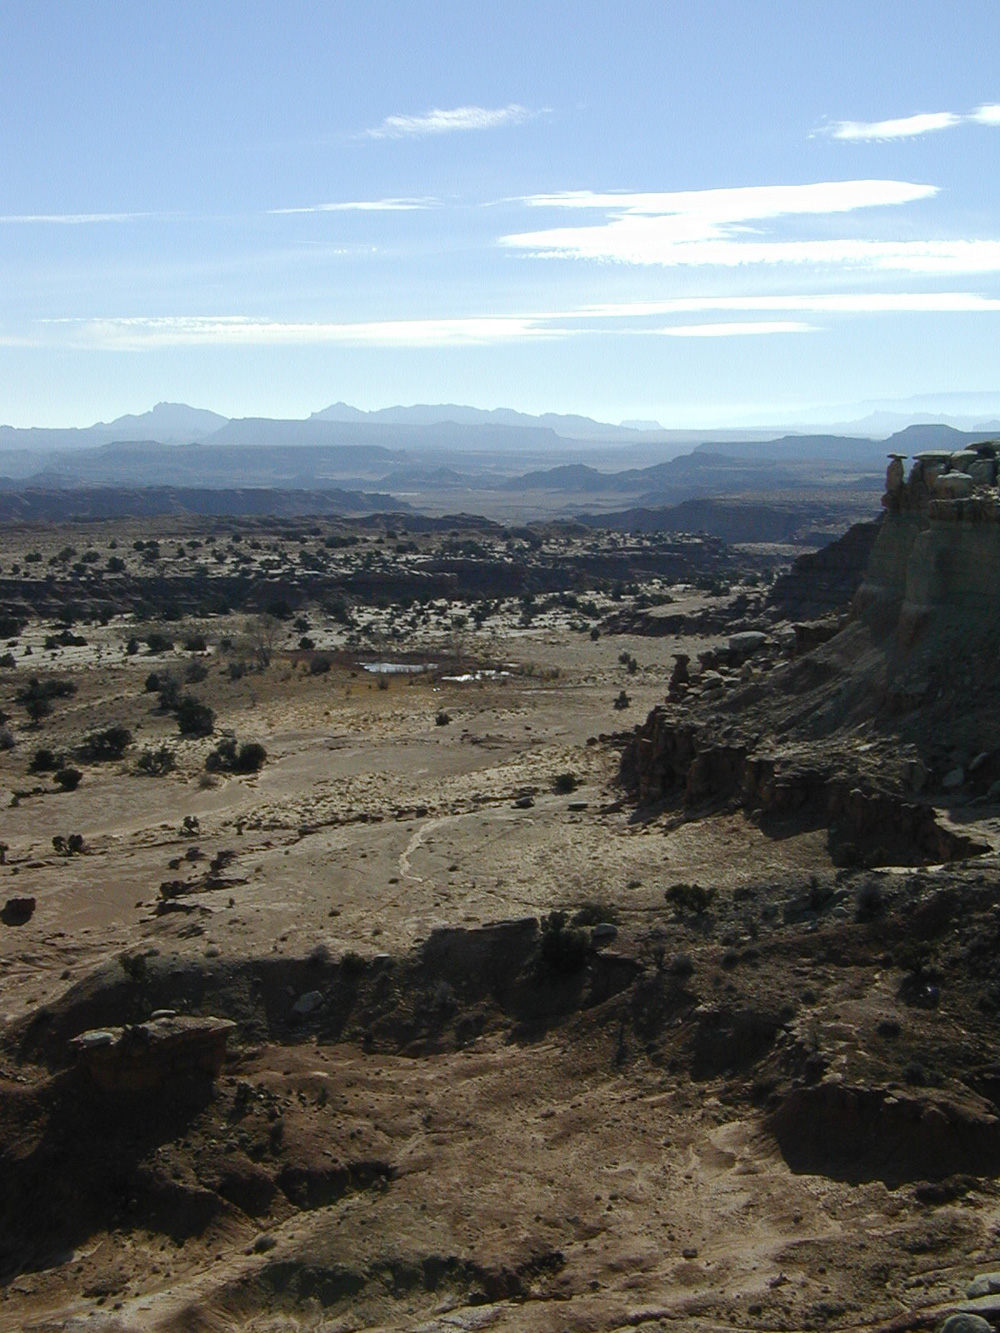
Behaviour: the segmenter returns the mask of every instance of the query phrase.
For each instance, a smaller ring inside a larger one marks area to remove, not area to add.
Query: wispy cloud
[[[76,225],[107,223],[127,223],[139,220],[164,217],[171,215],[146,212],[121,212],[119,213],[77,213],[55,214],[22,214],[0,215],[0,224],[7,225],[34,224]]]
[[[908,117],[872,122],[841,121],[832,126],[830,132],[834,138],[844,140],[887,140],[913,137],[950,128],[961,123],[964,117],[948,112],[914,114]]]
[[[916,137],[956,127],[964,123],[976,123],[990,125],[1000,125],[1000,104],[986,104],[969,113],[957,113],[945,111],[924,113],[872,122],[849,121],[837,121],[824,128],[823,133],[827,133],[836,139],[851,141],[887,141]]]
[[[805,265],[925,273],[983,273],[1000,271],[1000,241],[991,239],[899,240],[895,239],[787,237],[788,225],[772,238],[757,224],[812,215],[822,216],[886,206],[894,207],[935,197],[936,186],[895,180],[856,180],[792,186],[764,186],[676,193],[596,193],[587,191],[533,196],[523,201],[531,207],[601,211],[606,218],[590,225],[551,228],[502,236],[498,244],[543,258],[575,258],[637,265],[734,267],[760,265]]]
[[[790,185],[738,187],[676,192],[570,191],[528,196],[521,201],[531,207],[574,209],[598,209],[633,216],[657,216],[692,217],[718,223],[768,219],[786,215],[823,214],[907,203],[937,194],[936,186],[894,180],[866,179]]]
[[[728,321],[730,322],[678,325],[661,328],[656,331],[659,335],[683,338],[709,338],[743,336],[755,336],[781,334],[795,334],[815,331],[814,326],[796,321]]]
[[[787,294],[779,295],[722,295],[681,297],[650,301],[594,304],[577,311],[565,312],[565,318],[588,317],[592,318],[625,319],[705,312],[790,312],[815,314],[950,313],[1000,313],[1000,299],[972,292],[878,292]]]
[[[428,209],[437,206],[437,200],[430,198],[385,198],[387,199],[332,202],[305,206],[280,208],[268,210],[270,215],[308,214],[346,212],[402,212]]]
[[[377,126],[364,131],[364,137],[376,139],[419,137],[465,131],[483,130],[522,123],[530,119],[534,113],[516,102],[501,108],[485,108],[477,106],[465,106],[447,110],[434,109],[419,115],[389,115]]]
[[[480,345],[559,336],[540,319],[530,316],[488,316],[339,323],[331,322],[289,322],[233,316],[164,316],[52,321],[63,325],[72,346],[106,350],[137,351],[176,347],[238,346],[283,346],[337,344],[350,346],[429,347]]]
[[[563,309],[512,314],[348,322],[284,321],[233,315],[201,316],[138,316],[40,321],[24,334],[0,334],[0,345],[36,346],[54,342],[76,348],[137,352],[166,348],[336,345],[372,348],[430,348],[483,346],[616,333],[692,338],[712,338],[813,332],[816,326],[797,318],[776,318],[690,321],[691,314],[720,314],[777,316],[948,313],[1000,313],[1000,299],[973,292],[794,293],[782,295],[709,295],[614,303],[597,303]],[[677,315],[684,321],[669,326],[650,322]]]

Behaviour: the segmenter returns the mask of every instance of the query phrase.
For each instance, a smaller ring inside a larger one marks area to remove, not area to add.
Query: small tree
[[[175,710],[179,730],[182,735],[198,737],[211,735],[214,730],[215,715],[210,707],[192,695],[185,695],[178,702]]]
[[[84,740],[81,750],[82,758],[92,762],[104,762],[121,758],[133,739],[131,731],[126,727],[117,725],[89,734]]]

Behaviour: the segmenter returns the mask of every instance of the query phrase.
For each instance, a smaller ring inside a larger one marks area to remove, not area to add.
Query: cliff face
[[[1000,496],[997,484],[997,447],[991,444],[954,455],[920,455],[906,480],[900,458],[890,462],[884,508],[849,624],[822,646],[765,672],[750,661],[743,687],[709,693],[704,683],[693,695],[655,709],[635,732],[622,757],[621,780],[640,802],[664,802],[689,809],[727,803],[777,827],[788,821],[828,829],[830,855],[836,864],[916,864],[976,854],[985,845],[940,822],[934,804],[984,798],[1000,794],[1000,724],[995,703],[1000,685]],[[795,570],[789,608],[809,604],[812,575],[821,597],[840,553],[856,556],[864,541],[854,538],[849,548]]]
[[[886,511],[855,606],[856,614],[877,633],[895,633],[896,646],[902,653],[922,647],[928,653],[939,653],[949,640],[965,644],[996,638],[1000,627],[1000,491],[997,487],[997,444],[990,442],[949,456],[935,453],[918,455],[905,482],[900,458],[891,461],[883,501]]]

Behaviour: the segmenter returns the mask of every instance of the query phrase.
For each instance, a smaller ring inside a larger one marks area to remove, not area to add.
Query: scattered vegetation
[[[102,730],[89,733],[85,738],[80,748],[80,757],[89,762],[105,762],[120,759],[131,744],[133,739],[131,731],[122,725],[115,725]]]
[[[667,888],[665,895],[667,901],[678,911],[701,915],[707,912],[715,897],[716,888],[705,888],[696,884],[676,883]]]
[[[53,711],[53,700],[71,697],[77,693],[77,685],[70,680],[50,679],[42,681],[36,676],[32,676],[26,685],[16,692],[15,700],[24,707],[32,723],[36,726]]]
[[[214,730],[215,714],[211,707],[192,695],[185,695],[179,699],[173,709],[181,736],[200,737],[211,735]]]
[[[223,772],[244,775],[258,772],[266,761],[267,755],[265,747],[259,742],[245,742],[238,744],[235,737],[223,737],[205,759],[205,767],[208,772]]]
[[[175,756],[173,751],[168,745],[164,744],[157,747],[146,748],[141,752],[136,761],[137,770],[141,773],[151,776],[164,776],[175,768]]]
[[[586,962],[590,946],[589,937],[586,931],[578,927],[567,925],[568,917],[566,911],[556,910],[543,919],[540,947],[540,958],[547,969],[559,975],[570,975],[582,969]]]

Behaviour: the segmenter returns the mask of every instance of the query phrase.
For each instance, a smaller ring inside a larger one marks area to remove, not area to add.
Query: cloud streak
[[[802,333],[815,331],[814,326],[798,321],[727,321],[729,322],[668,326],[655,331],[660,335],[681,338],[708,338]]]
[[[57,225],[83,225],[107,223],[129,223],[134,221],[168,217],[172,215],[147,212],[108,212],[104,213],[27,214],[0,215],[0,225],[52,224]]]
[[[698,296],[634,302],[593,304],[575,308],[516,314],[348,322],[280,321],[233,315],[203,316],[140,316],[40,321],[28,335],[0,335],[0,346],[38,346],[50,341],[88,350],[138,352],[171,348],[232,348],[334,345],[364,348],[453,348],[496,345],[620,333],[688,338],[712,338],[812,332],[817,326],[796,318],[734,319],[652,326],[649,320],[701,314],[770,315],[832,315],[1000,313],[1000,299],[961,291],[930,293],[800,293],[781,296]]]
[[[477,106],[466,106],[450,109],[433,109],[420,115],[389,115],[377,126],[365,131],[363,137],[374,139],[395,139],[491,129],[525,122],[532,117],[532,112],[517,103],[511,103],[501,108],[485,108]]]
[[[102,350],[140,351],[177,347],[235,347],[323,345],[335,344],[359,347],[455,347],[493,344],[556,336],[540,319],[530,316],[486,316],[358,322],[289,322],[233,316],[158,316],[56,321],[50,323],[68,326],[70,345]]]
[[[385,198],[387,199],[332,202],[305,206],[279,208],[268,210],[269,215],[288,215],[345,212],[399,212],[424,210],[437,206],[438,201],[432,198]]]
[[[597,193],[586,191],[532,196],[522,201],[532,208],[604,212],[603,221],[504,235],[499,245],[541,258],[560,258],[667,267],[734,267],[788,265],[932,274],[1000,272],[1000,241],[992,239],[896,239],[787,237],[787,219],[838,214],[879,207],[895,207],[932,198],[939,192],[934,185],[892,180],[855,180],[792,186],[764,186],[676,193]],[[784,234],[770,235],[758,223],[781,222]]]
[[[970,113],[938,112],[924,113],[872,122],[848,121],[833,122],[824,132],[839,140],[867,142],[874,141],[889,141],[917,137],[927,134],[935,133],[967,123],[975,123],[987,125],[1000,125],[1000,104],[985,104]]]
[[[781,216],[847,212],[863,208],[899,205],[934,196],[938,192],[935,186],[895,180],[866,179],[790,185],[738,187],[676,192],[614,192],[571,191],[527,196],[521,201],[530,207],[609,211],[628,216],[694,218],[716,223],[771,219]]]

